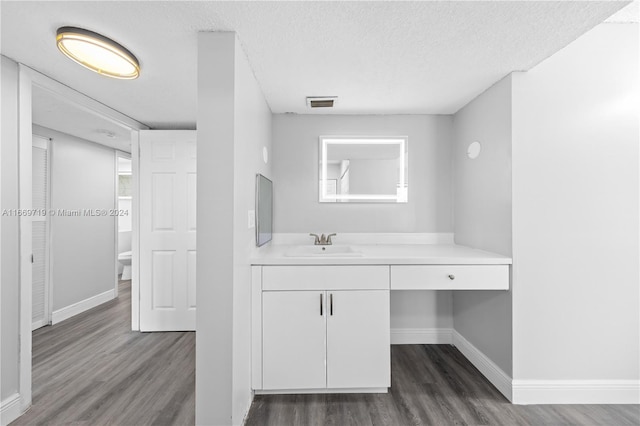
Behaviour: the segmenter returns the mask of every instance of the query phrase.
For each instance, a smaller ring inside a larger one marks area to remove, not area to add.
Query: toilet
[[[132,251],[127,251],[119,254],[118,257],[118,261],[123,265],[123,269],[122,273],[121,280],[131,280],[131,259]]]

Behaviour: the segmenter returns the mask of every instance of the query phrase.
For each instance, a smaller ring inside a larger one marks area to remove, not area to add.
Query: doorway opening
[[[32,314],[31,331],[35,330],[51,323],[51,316],[50,265],[50,139],[45,137],[34,134],[32,138],[32,210],[34,214],[31,221],[32,237]]]
[[[132,275],[132,250],[133,210],[133,176],[131,155],[118,151],[116,154],[116,174],[117,178],[116,185],[116,201],[117,231],[116,235],[117,241],[117,248],[116,257],[117,263],[116,296],[118,293],[119,281],[127,282],[126,284],[131,285]]]
[[[24,412],[32,403],[32,332],[39,333],[42,326],[59,322],[113,299],[117,294],[117,222],[118,204],[116,162],[116,153],[137,150],[137,133],[146,126],[106,106],[19,63],[18,101],[21,108],[18,117],[19,184],[18,190],[20,211],[43,211],[41,216],[19,217],[20,276],[19,381],[20,408]],[[87,242],[99,248],[99,257],[106,260],[99,268],[92,262],[79,259],[93,250],[83,249],[83,244]],[[99,216],[102,221],[100,226],[102,243],[96,243],[94,222],[88,223]],[[68,290],[69,278],[81,282],[75,289]],[[106,277],[105,285],[98,286],[93,277]],[[94,182],[96,176],[105,176],[104,171],[109,177],[101,180],[99,187]],[[136,233],[136,219],[131,220],[131,234]],[[76,187],[88,197],[81,198]],[[135,242],[132,259],[136,259]],[[106,219],[111,225],[103,226]],[[58,166],[55,175],[53,165]]]

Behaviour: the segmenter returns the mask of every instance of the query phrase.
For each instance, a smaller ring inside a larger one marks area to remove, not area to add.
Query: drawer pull
[[[330,294],[330,315],[333,316],[333,294]]]
[[[451,274],[449,274],[448,277],[450,280],[454,280],[455,279],[455,275]]]
[[[324,294],[320,293],[320,316],[323,316],[323,295]]]

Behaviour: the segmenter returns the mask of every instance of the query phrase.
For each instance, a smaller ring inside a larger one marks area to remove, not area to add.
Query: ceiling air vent
[[[334,106],[337,101],[337,96],[325,96],[321,97],[306,97],[307,103],[308,108],[330,108],[334,107]]]

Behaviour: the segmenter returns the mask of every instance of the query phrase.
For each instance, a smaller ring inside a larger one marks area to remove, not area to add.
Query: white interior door
[[[196,131],[140,131],[140,217],[139,222],[140,244],[140,331],[180,331],[195,330],[196,316],[196,172]]]
[[[39,213],[32,215],[32,331],[50,323],[49,292],[49,278],[48,273],[49,259],[48,216],[47,211],[49,207],[49,186],[48,139],[33,134],[32,143],[32,210]]]

